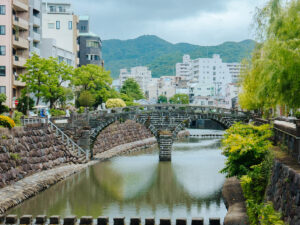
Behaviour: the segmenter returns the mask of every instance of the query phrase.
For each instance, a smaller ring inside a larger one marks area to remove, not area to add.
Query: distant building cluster
[[[5,93],[7,97],[6,105],[11,108],[15,108],[15,101],[21,94],[21,89],[25,87],[25,83],[23,83],[17,79],[19,75],[25,72],[25,64],[27,59],[34,53],[44,58],[55,57],[61,62],[63,61],[74,67],[90,64],[103,65],[102,52],[102,42],[100,37],[90,32],[89,27],[89,17],[75,15],[72,8],[71,1],[63,0],[0,0],[0,93]]]
[[[153,102],[161,95],[165,95],[168,99],[177,94],[185,94],[189,95],[191,105],[192,104],[207,106],[217,106],[227,108],[235,107],[237,102],[238,88],[237,84],[241,68],[241,63],[224,63],[220,57],[220,55],[214,54],[212,58],[203,58],[191,59],[189,55],[183,55],[183,61],[176,64],[176,76],[163,76],[159,78],[151,78],[151,71],[146,67],[137,67],[131,68],[130,74],[127,69],[121,69],[120,72],[119,81],[116,85],[122,86],[122,85],[126,79],[131,78],[135,79],[140,85],[147,98]]]

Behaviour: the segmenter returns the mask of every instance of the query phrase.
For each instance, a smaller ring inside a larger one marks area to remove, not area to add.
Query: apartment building
[[[11,108],[15,108],[15,102],[16,98],[20,97],[22,88],[25,88],[25,84],[16,79],[18,79],[19,75],[25,72],[24,64],[29,56],[29,43],[28,39],[29,35],[29,4],[28,0],[0,0],[0,93],[5,93],[7,97],[6,105]]]
[[[79,18],[79,22],[78,26],[79,34],[78,40],[79,46],[78,59],[79,57],[79,66],[90,64],[92,64],[104,66],[104,62],[102,56],[102,42],[99,36],[89,31],[89,17],[87,16],[80,16]]]
[[[78,34],[77,25],[78,21],[78,17],[74,14],[71,3],[70,1],[58,0],[43,0],[42,5],[42,29],[41,52],[41,56],[47,58],[51,56],[53,57],[57,57],[59,61],[64,61],[71,66],[76,67],[79,63],[77,55],[79,48],[77,41]]]
[[[41,40],[42,24],[42,7],[41,0],[29,0],[29,48],[30,56],[34,53],[38,55],[40,55],[40,48],[41,48],[40,44]]]
[[[148,84],[150,84],[152,78],[151,73],[151,72],[147,67],[141,66],[137,66],[139,67],[133,67],[130,69],[130,73],[127,69],[122,69],[121,68],[119,78],[121,88],[122,87],[125,81],[129,78],[133,78],[140,86],[143,92],[146,93],[146,92],[148,88]]]

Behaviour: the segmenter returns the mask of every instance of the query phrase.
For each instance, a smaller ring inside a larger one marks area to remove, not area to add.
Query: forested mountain
[[[210,57],[214,54],[220,54],[224,62],[240,62],[243,58],[250,57],[255,44],[254,40],[246,40],[239,42],[226,42],[220,45],[214,46],[201,46],[184,43],[173,44],[153,35],[145,35],[137,38],[123,41],[115,39],[103,41],[103,56],[105,63],[105,69],[112,71],[112,77],[116,79],[119,75],[120,68],[128,68],[136,66],[148,66],[152,73],[153,77],[158,77],[166,75],[175,75],[175,64],[182,61],[183,54],[189,54],[192,59],[202,57]]]

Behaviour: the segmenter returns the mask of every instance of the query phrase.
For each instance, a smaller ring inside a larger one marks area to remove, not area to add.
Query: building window
[[[89,47],[100,48],[100,45],[99,41],[95,41],[89,40],[86,42],[86,47]]]
[[[56,7],[54,6],[49,6],[50,12],[56,12]]]
[[[5,56],[6,54],[6,46],[0,46],[0,56]]]
[[[54,23],[48,23],[48,29],[54,29]]]
[[[63,62],[64,61],[64,57],[58,56],[58,59],[59,63]]]
[[[69,21],[68,24],[68,29],[71,30],[72,30],[72,21]]]
[[[6,13],[6,9],[5,5],[0,5],[0,15],[5,15]]]
[[[56,21],[56,29],[60,29],[60,21]]]
[[[1,95],[2,93],[6,95],[6,86],[0,86],[0,91]]]
[[[0,76],[6,76],[6,67],[4,66],[0,66]]]
[[[5,29],[5,25],[0,25],[0,35],[5,35],[6,31]]]

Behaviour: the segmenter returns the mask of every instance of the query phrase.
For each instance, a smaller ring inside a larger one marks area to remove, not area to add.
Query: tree
[[[34,100],[31,98],[23,94],[19,99],[18,97],[18,102],[17,109],[18,111],[24,113],[22,114],[26,114],[27,110],[32,110],[34,105]]]
[[[6,106],[2,104],[6,101],[7,98],[5,94],[3,93],[1,93],[0,96],[0,114],[4,113],[5,112],[9,112],[9,108]]]
[[[139,100],[144,98],[144,95],[139,85],[133,78],[128,78],[124,83],[120,91],[120,93],[126,94],[128,97],[133,99],[134,100]]]
[[[106,108],[111,108],[122,107],[126,107],[126,106],[125,102],[121,99],[108,99],[106,103]]]
[[[83,66],[76,69],[73,77],[72,82],[77,88],[78,92],[77,93],[77,98],[79,98],[80,94],[80,92],[84,91],[88,91],[93,95],[95,99],[95,103],[94,106],[96,107],[100,104],[104,102],[109,98],[118,96],[118,93],[110,87],[112,83],[112,79],[110,76],[110,72],[105,70],[103,67],[95,65],[89,64],[90,65]]]
[[[95,101],[95,99],[93,95],[88,91],[83,91],[82,93],[81,91],[79,98],[78,97],[78,101],[80,105],[81,106],[86,107],[90,107],[94,105]]]
[[[169,102],[172,104],[189,104],[189,96],[186,94],[175,94],[174,96],[170,98]]]
[[[285,106],[291,109],[296,109],[300,107],[300,78],[299,74],[300,66],[300,53],[299,49],[300,43],[300,14],[299,16],[300,1],[293,0],[282,5],[280,0],[270,0],[263,8],[258,10],[255,22],[257,35],[262,43],[257,47],[255,52],[249,65],[249,69],[243,79],[241,84],[242,88],[242,93],[240,97],[241,106],[248,110],[260,108],[266,112],[270,108],[274,108],[278,105]],[[252,104],[257,100],[259,104]]]
[[[26,87],[24,90],[23,94],[33,93],[37,99],[37,104],[39,104],[39,100],[42,98],[45,102],[50,103],[50,108],[53,108],[56,102],[60,99],[64,98],[66,92],[64,86],[67,86],[71,79],[73,72],[73,68],[64,62],[59,63],[57,58],[51,57],[47,59],[45,58],[41,58],[37,55],[33,55],[30,59],[27,60],[26,67],[26,73],[20,76],[22,81],[26,83]]]
[[[166,96],[162,95],[161,94],[158,98],[158,102],[157,100],[158,104],[164,103],[167,103],[168,101]]]

